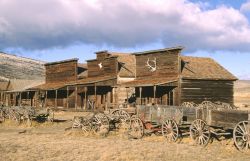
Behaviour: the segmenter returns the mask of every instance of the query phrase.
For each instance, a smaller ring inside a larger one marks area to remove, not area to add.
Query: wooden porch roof
[[[178,81],[178,78],[176,77],[170,77],[166,78],[143,78],[137,79],[133,81],[121,84],[124,86],[129,87],[135,87],[152,86],[158,86],[171,85],[172,87],[173,83],[174,83]]]
[[[69,82],[66,84],[67,86],[74,85],[82,85],[91,84],[107,81],[117,79],[117,76],[115,75],[110,75],[108,76],[91,77],[88,77],[88,78],[75,81]]]
[[[56,90],[62,88],[66,86],[66,83],[64,82],[60,82],[56,83],[47,83],[40,85],[27,89],[28,90]]]

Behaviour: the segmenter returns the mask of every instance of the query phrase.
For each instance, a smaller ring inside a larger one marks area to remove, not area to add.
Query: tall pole
[[[22,92],[20,92],[20,96],[19,97],[20,101],[19,102],[19,106],[22,106]]]

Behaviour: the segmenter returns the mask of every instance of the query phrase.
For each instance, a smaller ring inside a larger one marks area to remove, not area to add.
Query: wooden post
[[[67,86],[67,94],[66,105],[68,109],[69,107],[69,86]]]
[[[85,98],[84,99],[84,109],[87,110],[87,87],[84,87]]]
[[[142,105],[142,87],[139,87],[140,97],[140,105]]]
[[[126,103],[128,104],[129,103],[128,100],[128,88],[126,88],[126,95],[127,99]]]
[[[20,92],[19,100],[20,98],[19,102],[19,106],[22,106],[22,92]]]
[[[156,86],[154,85],[153,89],[154,97],[154,101],[153,101],[155,105],[156,103]]]
[[[97,87],[95,83],[94,86],[95,96],[94,109],[96,108],[97,98]]]
[[[55,90],[55,106],[54,104],[55,108],[57,108],[57,102],[58,94],[58,90]]]
[[[45,94],[45,104],[44,102],[45,106],[44,104],[45,108],[47,108],[47,97],[48,91],[46,89]]]
[[[75,109],[77,109],[77,101],[78,91],[77,84],[75,87]]]

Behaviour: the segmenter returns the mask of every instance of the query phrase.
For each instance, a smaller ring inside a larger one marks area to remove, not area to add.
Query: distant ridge
[[[1,78],[10,79],[18,79],[35,80],[44,79],[45,75],[45,68],[44,66],[45,62],[28,58],[23,57],[14,55],[1,52],[0,53],[0,76]]]

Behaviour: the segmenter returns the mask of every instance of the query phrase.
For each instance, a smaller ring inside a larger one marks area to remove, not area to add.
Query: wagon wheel
[[[53,122],[54,120],[54,111],[51,109],[47,109],[48,114],[47,115],[47,121],[49,122]]]
[[[117,122],[115,123],[115,127],[118,129],[123,128],[121,127],[128,128],[130,125],[130,117],[129,113],[123,110],[119,109],[115,110],[111,113],[113,115]]]
[[[181,105],[181,106],[186,107],[195,107],[195,103],[193,102],[183,102]]]
[[[144,126],[142,121],[137,117],[132,117],[131,119],[131,123],[130,128],[129,135],[133,137],[131,138],[138,139],[139,139],[143,137],[144,133]]]
[[[213,109],[217,107],[211,102],[209,101],[203,101],[201,104],[203,108]]]
[[[170,142],[176,142],[178,139],[179,135],[179,131],[177,123],[173,120],[168,120],[162,124],[162,135],[167,138],[167,141]]]
[[[102,135],[106,135],[109,131],[109,121],[108,117],[104,114],[103,113],[99,113],[95,115],[93,119],[94,125],[93,130],[97,133]]]
[[[242,151],[247,150],[250,148],[250,126],[249,128],[250,124],[249,121],[241,121],[243,122],[239,122],[235,127],[233,133],[233,137],[235,145],[237,148],[238,149]]]
[[[200,119],[197,119],[193,121],[190,127],[190,136],[193,141],[198,145],[206,146],[209,142],[211,134],[209,128],[209,127],[206,123],[206,122]]]
[[[4,122],[5,120],[5,115],[3,111],[1,109],[0,114],[0,122]]]
[[[81,128],[82,126],[82,119],[83,121],[82,117],[77,117],[75,116],[73,120],[72,127],[72,129]]]

